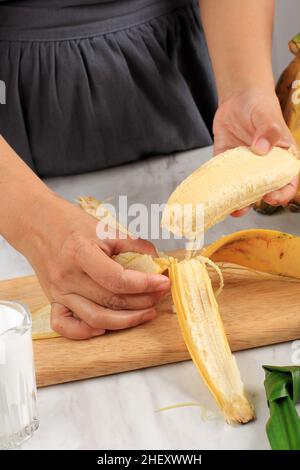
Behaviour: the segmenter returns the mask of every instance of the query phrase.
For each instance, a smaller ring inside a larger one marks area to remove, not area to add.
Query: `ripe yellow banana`
[[[162,218],[162,225],[174,233],[190,238],[197,238],[200,232],[194,229],[200,226],[204,231],[226,218],[230,213],[254,203],[267,193],[280,188],[286,184],[300,172],[300,163],[295,152],[291,148],[289,151],[278,147],[273,148],[267,156],[258,156],[245,147],[239,147],[232,150],[227,151],[213,158],[204,164],[181,183],[170,196]],[[202,227],[197,218],[197,207],[201,203],[204,211],[204,223]],[[185,212],[189,214],[191,208],[192,214],[190,220],[185,218]]]

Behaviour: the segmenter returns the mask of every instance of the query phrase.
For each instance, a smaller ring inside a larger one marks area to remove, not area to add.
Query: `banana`
[[[239,147],[227,151],[213,158],[204,164],[181,183],[171,195],[163,212],[162,225],[174,233],[190,239],[197,238],[201,230],[205,231],[217,223],[223,220],[232,212],[254,203],[267,193],[280,188],[285,185],[300,172],[300,163],[292,148],[288,151],[275,146],[265,157],[256,156],[248,147]],[[197,220],[199,204],[203,206],[203,225]],[[187,212],[189,217],[184,217]]]

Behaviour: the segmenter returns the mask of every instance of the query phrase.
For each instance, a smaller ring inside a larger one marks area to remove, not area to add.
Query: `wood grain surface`
[[[51,339],[34,341],[34,347],[37,382],[40,387],[49,385],[111,374],[164,364],[188,360],[189,356],[180,332],[176,316],[172,311],[171,299],[169,298],[159,305],[159,317],[153,321],[135,328],[118,332],[108,333],[104,336],[83,341],[73,341],[61,337]],[[239,270],[225,269],[225,287],[218,300],[222,317],[231,348],[236,351],[300,338],[300,283],[263,278],[259,275]],[[31,310],[46,305],[47,301],[35,276],[28,276],[0,282],[0,298],[4,300],[17,300],[26,303]]]

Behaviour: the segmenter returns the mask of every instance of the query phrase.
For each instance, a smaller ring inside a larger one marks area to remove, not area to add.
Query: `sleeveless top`
[[[217,101],[210,63],[196,0],[0,0],[0,79],[6,84],[6,104],[0,104],[0,133],[32,169],[42,177],[73,174],[97,170],[141,159],[150,156],[168,154],[211,144],[211,127]]]

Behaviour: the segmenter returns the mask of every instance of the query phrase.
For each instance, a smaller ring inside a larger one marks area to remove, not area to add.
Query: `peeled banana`
[[[119,254],[113,258],[114,260],[124,267],[124,269],[129,269],[136,270],[142,272],[154,273],[161,274],[167,271],[169,267],[169,258],[167,257],[154,258],[150,255],[146,254],[142,254],[134,252],[127,252]]]
[[[289,182],[300,172],[300,163],[295,152],[291,148],[289,151],[275,146],[266,156],[257,156],[246,147],[238,147],[233,150],[229,150],[213,158],[204,164],[181,183],[170,196],[162,218],[162,225],[174,233],[184,236],[189,239],[198,237],[201,230],[205,231],[228,216],[232,212],[254,203],[267,193],[280,188]],[[198,208],[202,203],[204,221],[202,226],[197,219]],[[188,213],[189,218],[185,218],[185,212]],[[198,231],[196,226],[201,227]],[[190,218],[190,209],[192,213]]]

